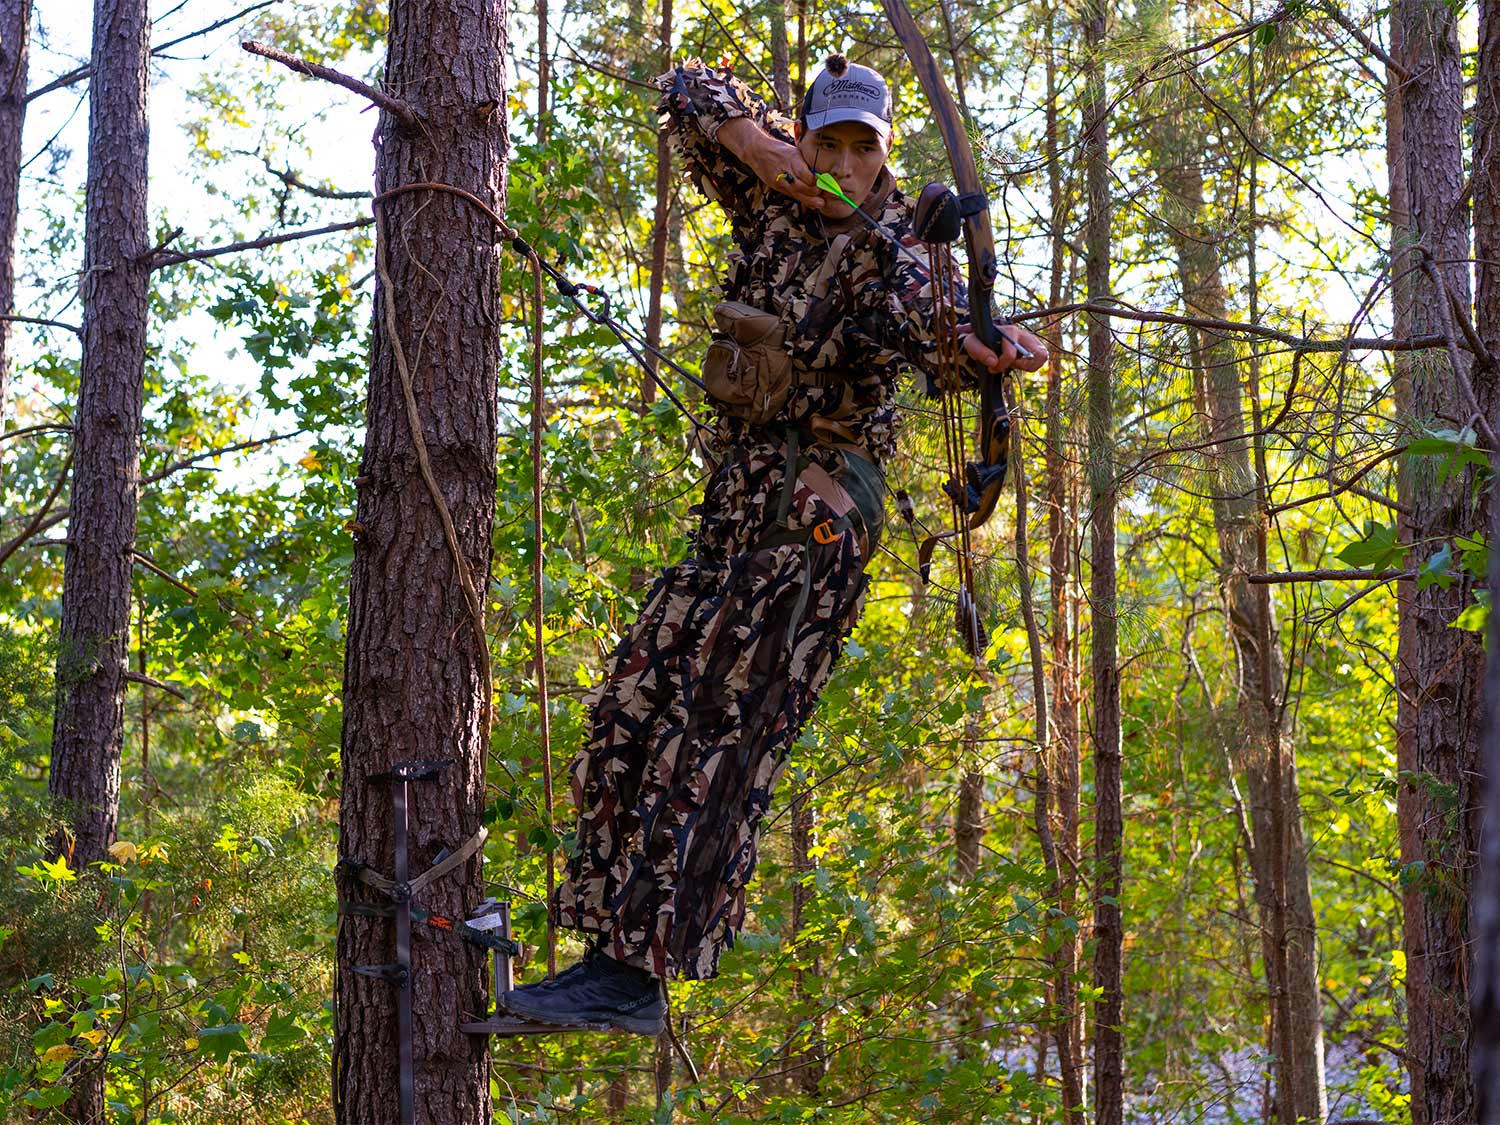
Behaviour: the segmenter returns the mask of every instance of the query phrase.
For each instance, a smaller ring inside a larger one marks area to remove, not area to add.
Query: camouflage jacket
[[[695,59],[655,80],[666,95],[659,106],[692,181],[707,198],[721,204],[730,221],[732,241],[724,297],[778,313],[785,328],[786,345],[798,369],[819,373],[818,385],[799,385],[776,421],[806,427],[816,415],[841,422],[879,462],[895,451],[897,433],[895,397],[899,374],[912,367],[931,385],[936,363],[930,281],[927,272],[856,216],[831,221],[767,186],[716,139],[720,126],[735,117],[748,116],[773,137],[794,144],[793,119],[771,109],[728,69],[710,69]],[[927,254],[912,230],[912,205],[884,169],[863,208],[924,262]],[[749,423],[726,415],[720,417],[715,438],[724,446],[758,439]],[[811,283],[843,234],[849,237],[832,266],[824,296],[819,300]],[[954,294],[959,319],[966,319],[966,293]]]

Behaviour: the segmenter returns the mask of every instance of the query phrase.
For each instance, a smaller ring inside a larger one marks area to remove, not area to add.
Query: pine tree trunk
[[[1490,613],[1486,688],[1489,720],[1485,738],[1484,806],[1487,823],[1481,839],[1480,869],[1474,896],[1474,935],[1473,1036],[1471,1052],[1475,1090],[1475,1116],[1480,1122],[1500,1119],[1500,812],[1500,662],[1500,614]],[[1485,0],[1480,5],[1480,33],[1473,161],[1475,256],[1477,262],[1476,329],[1491,357],[1500,357],[1500,0]],[[1500,477],[1500,459],[1492,451],[1489,493],[1490,590],[1500,589],[1500,517],[1495,491]],[[1500,373],[1493,368],[1474,376],[1492,428],[1500,429],[1500,396],[1495,393]]]
[[[1094,912],[1095,943],[1093,984],[1101,993],[1094,1006],[1095,1125],[1123,1125],[1123,1007],[1122,840],[1123,835],[1121,694],[1118,648],[1112,339],[1108,318],[1090,316],[1088,330],[1088,469],[1090,500],[1090,541],[1091,669],[1093,681],[1093,740],[1095,767]],[[1081,13],[1085,43],[1083,145],[1088,196],[1086,225],[1088,301],[1104,301],[1110,296],[1111,210],[1109,162],[1109,107],[1102,51],[1106,40],[1106,10],[1100,0],[1089,0]]]
[[[809,882],[816,865],[811,853],[816,841],[816,817],[810,787],[803,787],[793,799],[791,805],[792,864],[794,879],[790,928],[790,943],[794,957],[793,994],[796,1001],[792,1015],[797,1026],[809,1018],[813,1021],[804,1036],[806,1045],[796,1052],[789,1065],[795,1067],[794,1078],[797,1087],[805,1094],[816,1095],[826,1069],[823,1038],[824,1021],[818,1013],[822,1002],[817,989],[809,986],[809,981],[817,982],[821,976],[821,964],[816,952],[802,949],[801,935],[806,923],[806,910],[815,893]],[[810,951],[811,957],[804,964],[804,958]]]
[[[50,791],[73,803],[73,865],[77,868],[104,858],[117,829],[126,663],[138,497],[140,441],[149,280],[147,210],[147,61],[149,28],[145,0],[99,0],[95,8],[83,275],[84,342],[75,430],[69,533],[65,562]]]
[[[1238,666],[1236,767],[1246,780],[1251,816],[1251,868],[1254,876],[1266,979],[1274,1018],[1278,1105],[1285,1121],[1323,1121],[1327,1115],[1316,934],[1295,759],[1281,725],[1284,669],[1268,598],[1244,581],[1245,574],[1259,570],[1257,530],[1264,525],[1244,422],[1241,385],[1246,375],[1236,345],[1228,336],[1196,330],[1193,365],[1201,372],[1216,479],[1212,505],[1226,613]],[[1158,154],[1172,199],[1169,213],[1185,310],[1189,315],[1224,320],[1228,312],[1217,245],[1207,224],[1202,170],[1191,151],[1195,139],[1190,123],[1178,120],[1158,140]]]
[[[666,282],[667,252],[671,237],[671,138],[664,125],[659,125],[657,134],[655,178],[655,199],[652,234],[652,256],[645,338],[649,347],[645,360],[655,372],[658,368],[657,360],[651,349],[658,349],[661,343],[663,311],[663,293]],[[672,63],[671,43],[673,16],[673,0],[661,0],[661,11],[659,72],[664,72]],[[655,401],[657,390],[655,381],[648,376],[641,381],[641,401],[648,405]]]
[[[65,559],[49,791],[71,805],[71,839],[58,844],[76,871],[105,858],[117,830],[134,547],[136,541],[141,423],[149,289],[147,194],[147,73],[149,25],[146,0],[97,0],[94,14],[83,281],[83,345],[78,404],[75,412],[69,530]],[[72,1121],[91,1124],[104,1121],[105,1071],[101,1060],[80,1067],[66,1111]]]
[[[778,109],[790,116],[796,116],[797,109],[791,102],[790,55],[785,0],[774,0],[770,10],[772,67],[771,76]]]
[[[19,183],[28,76],[29,35],[32,0],[0,0],[0,316],[12,314],[14,306],[14,244],[18,219]],[[0,319],[0,432],[3,428],[9,397],[9,348],[10,322]]]
[[[426,870],[442,848],[456,849],[481,826],[491,684],[440,517],[420,471],[381,281],[377,288],[366,433],[359,492],[344,681],[343,772],[339,853],[389,873],[393,865],[393,820],[390,787],[367,780],[399,760],[449,759],[439,781],[412,784],[409,843],[412,873]],[[500,255],[493,226],[475,207],[451,195],[423,191],[379,202],[396,330],[407,361],[432,470],[483,604],[489,570],[495,496]],[[378,138],[377,183],[381,192],[419,181],[438,181],[469,191],[499,210],[504,204],[507,8],[504,0],[398,0],[392,5],[384,88],[409,102],[424,120],[418,132],[383,113]],[[485,1039],[462,1034],[459,1022],[486,1010],[485,959],[482,950],[435,931],[421,931],[412,938],[415,1105],[417,1125],[479,1125],[490,1117]],[[394,927],[384,919],[346,917],[339,933],[334,1094],[338,1119],[349,1124],[395,1120],[399,1069],[395,987],[354,973],[354,966],[394,962]],[[439,914],[463,918],[482,896],[481,861],[477,856],[421,893],[421,905]]]
[[[954,815],[954,840],[956,877],[962,884],[972,880],[978,871],[984,814],[983,800],[984,788],[984,774],[978,770],[966,769],[959,783]],[[978,722],[972,715],[966,722],[964,738],[964,760],[972,763],[978,755]]]
[[[1438,584],[1402,590],[1398,671],[1398,740],[1404,752],[1403,862],[1408,904],[1419,906],[1418,945],[1407,950],[1410,1031],[1407,1055],[1412,1084],[1412,1125],[1443,1125],[1474,1120],[1473,1085],[1469,1070],[1470,884],[1478,843],[1478,780],[1481,771],[1484,653],[1474,634],[1450,626],[1473,597],[1473,578],[1463,573],[1445,589]],[[1441,0],[1402,0],[1392,7],[1393,36],[1408,76],[1400,85],[1402,148],[1409,213],[1407,251],[1394,262],[1396,271],[1411,271],[1411,332],[1442,335],[1455,317],[1448,300],[1466,317],[1470,308],[1468,211],[1463,202],[1463,71],[1454,10]],[[1409,564],[1419,565],[1457,535],[1477,535],[1482,525],[1469,472],[1439,483],[1437,458],[1409,457],[1403,461],[1410,514],[1404,521],[1403,541],[1413,544]],[[1469,372],[1455,371],[1445,351],[1415,355],[1411,368],[1410,417],[1416,425],[1462,426],[1471,413],[1461,383]]]
[[[1048,517],[1048,562],[1050,605],[1050,756],[1056,844],[1061,861],[1059,907],[1064,917],[1076,917],[1080,851],[1081,747],[1075,529],[1077,525],[1071,462],[1064,450],[1073,430],[1062,406],[1063,343],[1060,317],[1046,327],[1049,356],[1046,395],[1046,501]],[[1077,935],[1060,940],[1055,969],[1055,990],[1061,1040],[1058,1049],[1063,1090],[1079,1092],[1079,1097],[1066,1107],[1068,1125],[1084,1125],[1083,1018],[1077,1003],[1076,979],[1082,956]],[[1059,122],[1055,52],[1048,50],[1046,60],[1047,99],[1046,146],[1049,185],[1051,262],[1048,306],[1059,307],[1063,298],[1067,219],[1059,157]],[[1049,42],[1053,41],[1054,18],[1049,14]]]

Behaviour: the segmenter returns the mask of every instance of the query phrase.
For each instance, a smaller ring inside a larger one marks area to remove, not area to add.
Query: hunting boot
[[[660,981],[646,970],[625,964],[593,949],[582,960],[553,979],[521,987],[502,994],[501,1000],[508,1012],[526,1019],[551,1024],[606,1023],[619,1030],[654,1036],[664,1028],[665,1006]]]

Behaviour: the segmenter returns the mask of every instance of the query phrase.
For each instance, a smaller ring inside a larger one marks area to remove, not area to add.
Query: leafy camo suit
[[[663,571],[590,698],[590,735],[573,766],[572,795],[579,813],[578,846],[552,907],[559,925],[596,933],[611,956],[664,977],[710,978],[743,922],[762,820],[787,756],[862,609],[867,561],[884,517],[880,465],[896,448],[896,378],[909,366],[930,377],[937,365],[927,273],[858,220],[830,221],[771,190],[714,139],[725,121],[744,115],[781,140],[793,143],[792,120],[771,109],[727,70],[708,69],[696,60],[656,80],[667,94],[661,106],[693,184],[728,213],[733,242],[724,297],[780,314],[799,384],[771,425],[759,426],[721,413],[710,444],[715,461],[687,556]],[[911,206],[885,169],[863,207],[925,261],[911,226]],[[791,451],[796,472],[791,498],[782,496]]]

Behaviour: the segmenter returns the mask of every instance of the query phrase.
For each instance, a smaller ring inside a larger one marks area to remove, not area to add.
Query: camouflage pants
[[[767,444],[739,450],[716,474],[706,493],[693,555],[666,569],[655,582],[640,617],[620,641],[605,680],[592,691],[590,736],[573,766],[572,793],[578,812],[578,846],[553,905],[559,925],[598,933],[612,955],[666,977],[709,978],[745,920],[745,889],[755,867],[760,824],[795,738],[806,720],[864,603],[864,562],[855,530],[755,550],[776,525],[786,458],[778,446]],[[834,514],[803,471],[796,481],[786,524],[793,529],[814,527]],[[841,455],[818,449],[816,460],[833,467]]]

